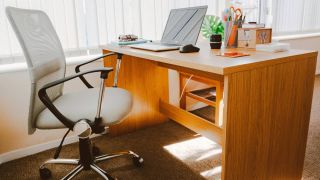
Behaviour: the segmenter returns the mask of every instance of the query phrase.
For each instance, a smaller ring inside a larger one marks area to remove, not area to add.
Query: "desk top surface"
[[[231,58],[227,57],[217,56],[220,52],[220,50],[211,50],[208,42],[201,42],[196,45],[201,48],[199,53],[179,53],[177,50],[173,51],[155,52],[143,50],[136,49],[124,46],[121,46],[110,44],[103,46],[102,45],[102,49],[123,54],[151,60],[167,64],[179,66],[203,71],[217,74],[224,75],[239,71],[242,71],[254,68],[276,64],[283,63],[288,61],[292,58],[286,58],[289,57],[303,55],[312,57],[317,56],[317,51],[299,50],[292,49],[286,52],[280,52],[276,53],[266,52],[244,49],[222,49],[221,52],[234,51],[250,53],[250,56],[241,57],[237,58]]]

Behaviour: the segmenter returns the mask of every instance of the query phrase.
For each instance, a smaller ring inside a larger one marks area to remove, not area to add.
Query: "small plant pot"
[[[210,36],[210,43],[211,49],[221,49],[222,41],[222,36],[219,34],[214,34]]]

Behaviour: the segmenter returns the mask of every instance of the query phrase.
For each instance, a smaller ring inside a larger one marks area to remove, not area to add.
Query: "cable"
[[[57,149],[54,155],[54,159],[57,159],[59,156],[60,152],[62,148],[63,143],[66,137],[70,131],[72,129],[68,129],[68,130],[63,137],[60,143],[60,144]]]
[[[179,103],[181,100],[183,95],[186,88],[186,87],[193,76],[194,75],[190,75],[190,76],[186,82],[184,86],[182,92],[181,90],[181,95],[180,96]]]

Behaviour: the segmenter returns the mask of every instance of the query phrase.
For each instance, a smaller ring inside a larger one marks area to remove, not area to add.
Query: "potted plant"
[[[202,35],[209,40],[210,40],[210,45],[212,49],[219,49],[221,48],[222,40],[224,37],[224,27],[222,22],[220,18],[216,16],[210,15],[206,15],[208,16],[205,16],[201,29]]]

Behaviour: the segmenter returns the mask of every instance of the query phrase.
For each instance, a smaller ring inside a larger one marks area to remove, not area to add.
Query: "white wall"
[[[27,130],[27,121],[29,104],[30,86],[29,76],[27,70],[21,70],[23,71],[13,72],[0,73],[0,155],[7,152],[35,145],[37,144],[46,143],[50,141],[60,139],[66,131],[65,129],[61,130],[38,130],[32,135],[28,135]],[[78,91],[86,88],[79,79],[75,79],[65,84],[65,92]],[[87,76],[90,82],[95,86],[99,86],[99,75],[89,75]],[[67,65],[67,75],[74,74],[74,65]],[[97,62],[87,66],[84,70],[90,68],[102,66],[102,62]]]
[[[282,42],[289,43],[291,46],[291,48],[297,49],[314,50],[319,51],[320,54],[320,36],[315,36],[317,37],[310,37],[294,39],[286,40],[280,40],[280,42]],[[318,55],[317,66],[316,74],[320,74],[320,55]]]

